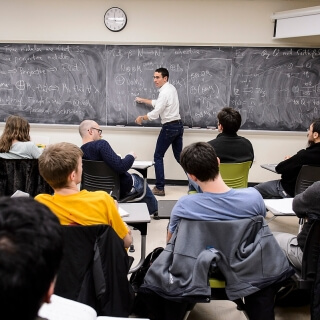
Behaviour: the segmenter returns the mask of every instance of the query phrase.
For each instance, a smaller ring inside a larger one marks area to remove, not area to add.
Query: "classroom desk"
[[[146,245],[147,225],[151,221],[147,206],[145,203],[119,203],[119,207],[120,207],[129,213],[129,216],[123,217],[123,221],[124,221],[129,225],[139,230],[141,234],[141,253],[140,260],[136,266],[130,269],[129,274],[135,271],[141,266],[144,261],[146,254]]]
[[[264,202],[267,209],[273,214],[273,218],[271,218],[270,222],[274,219],[279,216],[290,216],[297,217],[295,213],[292,208],[292,206],[293,198],[284,198],[282,199],[264,199]],[[304,223],[304,219],[300,217],[299,222],[299,224],[298,233],[300,233],[302,229],[302,227]]]
[[[137,171],[143,176],[144,182],[144,189],[142,194],[140,197],[134,198],[134,202],[141,201],[139,200],[143,199],[146,193],[147,183],[147,178],[148,168],[154,165],[154,162],[152,161],[143,161],[135,160],[131,168]]]
[[[267,170],[271,171],[275,173],[277,173],[275,169],[275,166],[276,168],[277,164],[262,164],[261,167]]]
[[[293,210],[292,209],[292,204],[293,198],[285,198],[281,199],[264,199],[264,201],[266,208],[276,216],[285,216],[289,215],[296,216]]]
[[[178,200],[158,200],[158,215],[160,219],[170,219],[171,213],[172,210],[177,201]]]

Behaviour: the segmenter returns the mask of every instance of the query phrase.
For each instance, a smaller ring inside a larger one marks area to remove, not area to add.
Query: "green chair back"
[[[251,168],[252,161],[246,161],[248,162],[238,163],[220,163],[220,167],[219,168],[221,176],[224,181],[229,187],[237,189],[238,188],[246,188],[248,185],[248,177],[250,166]]]

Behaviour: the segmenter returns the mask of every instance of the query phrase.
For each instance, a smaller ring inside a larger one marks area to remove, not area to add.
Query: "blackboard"
[[[105,46],[93,45],[72,45],[16,44],[0,44],[0,120],[4,122],[7,115],[14,114],[22,116],[32,123],[57,124],[78,124],[84,119],[90,118],[105,123],[106,115],[106,88],[105,50]]]
[[[149,107],[133,102],[136,96],[155,99],[159,93],[153,84],[153,71],[159,67],[166,67],[170,74],[169,81],[177,88],[180,102],[181,117],[186,126],[195,127],[217,126],[216,115],[223,106],[230,106],[240,111],[243,121],[241,129],[288,131],[301,131],[306,130],[312,120],[320,117],[320,49],[296,48],[217,47],[187,46],[138,46],[93,45],[85,44],[78,45],[56,44],[0,44],[0,121],[4,121],[9,114],[18,114],[25,117],[32,123],[57,124],[78,124],[85,119],[94,119],[101,125],[118,125],[135,126],[134,118],[149,111]],[[160,126],[160,121],[143,123],[148,126]]]

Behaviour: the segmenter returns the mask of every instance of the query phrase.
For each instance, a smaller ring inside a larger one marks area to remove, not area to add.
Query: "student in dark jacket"
[[[236,110],[230,107],[225,107],[219,112],[217,116],[218,120],[218,127],[219,133],[215,139],[208,141],[209,144],[214,148],[216,153],[219,158],[221,163],[238,163],[250,161],[253,161],[254,157],[254,153],[253,148],[251,142],[247,139],[238,135],[237,133],[241,125],[242,118],[240,113]],[[189,180],[189,193],[201,192],[200,188],[196,184]]]
[[[130,174],[128,171],[132,166],[136,156],[134,152],[131,152],[123,158],[116,154],[108,142],[102,138],[102,131],[100,128],[99,124],[92,120],[84,120],[79,127],[79,132],[82,138],[82,144],[81,149],[83,152],[83,159],[97,161],[103,161],[114,171],[119,174],[120,180],[120,199],[130,195],[136,195],[136,198],[142,194],[144,187],[144,180],[139,174]],[[158,203],[149,186],[147,185],[146,193],[144,197],[140,202],[146,203],[150,215],[154,215],[155,218],[158,214]]]
[[[298,153],[291,157],[286,157],[286,159],[278,164],[275,169],[277,173],[281,174],[281,180],[274,180],[258,184],[255,187],[261,194],[263,198],[287,198],[294,197],[295,184],[300,170],[303,165],[307,165],[320,166],[320,119],[313,121],[309,127],[307,136],[308,138],[308,147],[297,152]]]
[[[251,142],[247,139],[238,135],[237,133],[241,125],[242,119],[240,113],[236,110],[229,107],[225,107],[219,112],[217,116],[218,120],[218,127],[219,133],[215,139],[208,141],[209,144],[215,149],[216,153],[219,158],[221,163],[239,163],[249,161],[253,161],[254,157],[254,153],[253,148]]]

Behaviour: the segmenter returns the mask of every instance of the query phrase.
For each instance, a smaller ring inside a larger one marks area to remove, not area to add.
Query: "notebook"
[[[123,320],[129,318],[125,318],[106,316],[101,316],[97,317],[97,313],[93,308],[87,305],[55,295],[51,295],[51,304],[44,303],[40,309],[38,314],[39,316],[49,320]]]
[[[287,214],[294,215],[295,215],[294,211],[292,210],[292,206],[293,198],[286,198],[282,199],[264,199],[265,204],[266,208],[274,214],[279,215],[283,214],[284,215],[289,215]]]
[[[119,206],[118,211],[121,217],[126,217],[130,215],[128,212],[121,207],[120,208]]]

